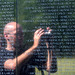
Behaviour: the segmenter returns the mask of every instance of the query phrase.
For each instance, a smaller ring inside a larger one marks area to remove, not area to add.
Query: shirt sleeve
[[[14,70],[9,69],[5,69],[4,66],[5,61],[9,59],[13,59],[14,58],[13,55],[14,57],[13,51],[9,51],[4,49],[1,49],[0,52],[0,75],[14,75]]]

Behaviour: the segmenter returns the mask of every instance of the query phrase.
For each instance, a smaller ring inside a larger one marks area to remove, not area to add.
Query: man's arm
[[[46,66],[46,70],[49,72],[51,68],[52,60],[52,50],[50,54],[49,50],[47,51],[48,53],[47,61],[46,64],[47,62]]]
[[[26,62],[29,57],[30,59],[30,57],[33,53],[34,51],[37,47],[39,43],[39,41],[41,37],[44,33],[44,30],[40,28],[41,29],[36,30],[36,32],[34,34],[34,42],[33,46],[20,55],[16,58],[12,59],[10,59],[6,60],[4,64],[4,68],[8,69],[12,69],[15,70],[17,65],[19,65],[25,60]],[[17,64],[16,62],[17,59]]]
[[[49,48],[49,46],[48,41],[45,41],[47,48],[47,60],[44,66],[45,66],[46,71],[48,71],[49,72],[51,68],[52,60],[52,50],[50,53]],[[47,28],[48,32],[51,32],[52,31],[48,26]]]

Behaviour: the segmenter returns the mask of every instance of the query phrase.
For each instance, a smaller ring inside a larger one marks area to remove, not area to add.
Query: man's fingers
[[[48,32],[51,32],[53,30],[49,28],[51,27],[47,27]]]
[[[43,31],[44,33],[44,29],[43,29],[38,32],[39,36]]]
[[[44,33],[45,32],[42,32],[39,37],[41,37]]]
[[[38,33],[42,28],[41,28],[37,30],[36,31],[35,33]]]
[[[48,30],[51,28],[47,27],[47,31]]]

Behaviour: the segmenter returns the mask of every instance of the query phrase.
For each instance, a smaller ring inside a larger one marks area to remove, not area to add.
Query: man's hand
[[[39,42],[39,41],[41,37],[44,33],[44,29],[40,28],[41,29],[36,30],[34,34],[34,39],[33,37],[34,41],[34,42],[33,46],[36,47],[38,46]]]
[[[52,30],[52,28],[51,30],[48,26],[47,28],[48,32],[51,32]]]

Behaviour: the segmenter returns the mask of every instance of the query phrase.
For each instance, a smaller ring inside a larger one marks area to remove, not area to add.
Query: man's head
[[[9,44],[13,44],[11,45],[15,46],[17,42],[19,46],[21,43],[22,45],[23,40],[22,42],[23,38],[23,35],[22,28],[18,23],[14,22],[9,22],[11,23],[6,24],[4,30],[4,36],[6,40],[7,44],[8,45]]]

